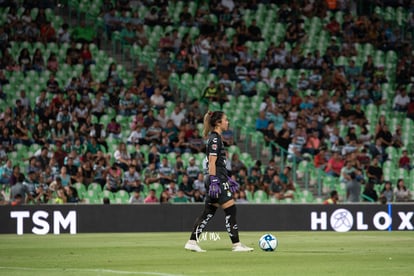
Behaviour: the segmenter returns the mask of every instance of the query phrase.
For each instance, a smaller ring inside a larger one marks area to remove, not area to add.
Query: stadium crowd
[[[45,13],[54,8],[53,3],[45,6],[36,6],[37,2],[25,1],[22,8],[9,1],[1,8],[8,11],[5,24],[0,27],[0,95],[3,102],[0,118],[0,146],[2,195],[4,203],[21,204],[92,202],[103,197],[115,200],[119,196],[132,203],[177,202],[202,202],[205,194],[203,167],[204,142],[200,133],[204,112],[216,103],[226,112],[233,112],[231,102],[240,98],[261,99],[250,127],[263,134],[263,140],[270,149],[269,161],[265,165],[258,161],[251,166],[240,159],[240,151],[229,152],[228,170],[241,185],[241,191],[235,195],[239,202],[248,202],[260,197],[290,201],[301,195],[293,180],[302,163],[309,162],[314,170],[321,169],[326,178],[334,178],[336,184],[329,189],[342,189],[343,201],[409,201],[414,179],[411,141],[414,128],[414,66],[412,43],[414,24],[412,2],[406,1],[396,6],[409,12],[410,16],[401,28],[392,21],[384,21],[376,12],[360,12],[352,1],[282,1],[276,5],[269,1],[217,1],[172,2],[183,5],[176,23],[168,13],[169,1],[157,1],[156,8],[151,1],[103,1],[100,14],[104,22],[104,38],[81,21],[76,27],[64,22],[59,29],[54,29]],[[95,80],[90,69],[97,63],[89,47],[116,40],[119,33],[122,47],[139,45],[143,50],[151,44],[145,29],[159,27],[168,30],[161,35],[156,46],[157,57],[153,68],[141,62],[134,67],[133,82],[127,83],[121,76],[116,62],[109,64],[104,81]],[[10,84],[10,78],[17,72],[26,74],[51,72],[39,95],[28,98],[29,91],[22,90],[5,93],[3,88]],[[282,23],[286,28],[280,41],[269,41],[264,31],[264,21],[246,14],[276,6],[273,24]],[[197,98],[181,97],[183,88],[172,82],[172,76],[195,78],[201,72],[212,77]],[[320,31],[327,34],[328,39],[324,47],[306,47],[315,37],[306,30],[316,19]],[[55,79],[64,64],[83,68],[78,76],[67,78],[64,83]],[[40,48],[31,49],[40,42],[70,45],[65,52],[50,52],[46,57]],[[237,147],[231,130],[225,137],[227,147]],[[11,44],[30,45],[14,55],[10,52]],[[290,166],[280,167],[275,160],[285,158]],[[147,13],[141,17],[138,11],[141,4],[147,7]],[[184,29],[198,30],[193,33],[179,33]],[[377,51],[384,54],[382,59],[376,57]],[[391,176],[386,172],[396,165]],[[10,192],[10,201],[6,198],[5,191]],[[376,1],[386,5],[390,1]],[[25,155],[15,155],[23,151]]]

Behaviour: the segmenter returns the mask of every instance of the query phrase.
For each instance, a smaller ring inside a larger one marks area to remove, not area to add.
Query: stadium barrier
[[[48,205],[4,206],[0,207],[0,234],[55,234],[68,233],[72,234],[83,233],[134,232],[190,232],[195,219],[203,209],[203,204],[144,205]],[[355,231],[412,231],[414,223],[414,204],[370,205],[366,204],[316,205],[300,204],[296,205],[268,204],[252,204],[246,205],[240,204],[238,208],[238,223],[241,231],[336,231],[340,232]],[[223,211],[218,210],[216,215],[207,227],[206,231],[225,231]]]

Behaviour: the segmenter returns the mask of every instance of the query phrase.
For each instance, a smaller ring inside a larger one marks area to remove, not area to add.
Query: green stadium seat
[[[301,197],[296,200],[297,201],[303,203],[313,203],[314,199],[312,192],[311,192],[308,190],[304,189],[303,191],[302,189]]]
[[[331,176],[327,175],[326,174],[323,178],[323,185],[322,189],[323,193],[327,193],[326,194],[335,189],[337,189],[337,187],[339,183],[339,179],[336,177]]]
[[[246,198],[248,202],[254,202],[253,193],[249,192],[251,191],[245,190]]]
[[[394,179],[395,169],[396,171],[394,162],[387,160],[389,161],[385,161],[382,167],[383,173],[384,182],[385,181],[391,181]]]
[[[120,203],[124,204],[129,203],[130,196],[128,192],[124,190],[118,190],[120,191],[116,192],[114,196],[115,200],[116,203]]]
[[[88,185],[87,190],[90,191],[94,192],[98,194],[102,192],[102,187],[99,183],[93,182]]]
[[[311,172],[313,169],[313,164],[309,161],[305,160],[301,160],[303,161],[300,161],[297,168],[296,173],[297,178],[300,179],[304,178],[306,174]]]
[[[157,198],[159,198],[164,189],[163,185],[159,183],[153,183],[149,185],[149,188],[150,190],[153,189],[155,190]]]
[[[100,196],[100,193],[97,192],[92,190],[88,190],[83,194],[84,198],[83,199],[85,203],[92,204],[97,204],[102,203],[102,200]]]
[[[83,183],[77,182],[73,184],[73,187],[76,188],[77,191],[80,198],[82,198],[87,191],[87,190],[86,186]]]
[[[269,199],[267,193],[262,190],[258,190],[254,192],[253,197],[253,201],[256,203],[268,203]]]
[[[105,197],[110,199],[110,201],[113,201],[115,198],[114,193],[108,190],[102,190],[101,195],[100,193],[100,198],[103,198],[101,199],[105,198]]]

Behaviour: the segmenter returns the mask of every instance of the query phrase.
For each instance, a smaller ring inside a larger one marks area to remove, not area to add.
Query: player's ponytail
[[[210,124],[210,120],[212,113],[213,112],[209,111],[204,115],[203,126],[203,133],[202,133],[204,138],[206,138],[210,132],[212,128],[212,126]]]
[[[205,137],[205,139],[208,135],[220,121],[221,120],[224,113],[221,111],[208,111],[204,116],[204,120],[203,137]]]

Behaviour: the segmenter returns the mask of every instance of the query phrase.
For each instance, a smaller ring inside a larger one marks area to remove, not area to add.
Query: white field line
[[[63,272],[84,272],[99,273],[103,274],[108,273],[108,274],[131,275],[144,275],[165,276],[185,276],[181,274],[173,274],[156,272],[134,271],[123,271],[119,270],[103,269],[88,269],[66,268],[41,268],[19,267],[6,267],[0,266],[0,269],[4,269],[22,271],[45,271],[54,272],[54,271],[62,273]]]

